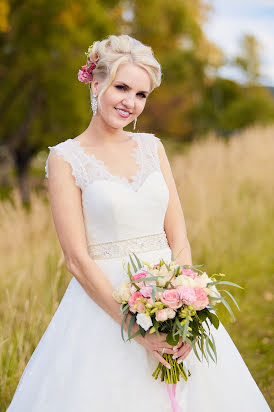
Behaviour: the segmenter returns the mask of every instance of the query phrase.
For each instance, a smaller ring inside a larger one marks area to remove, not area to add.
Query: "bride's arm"
[[[67,269],[77,280],[92,299],[121,326],[123,315],[120,311],[120,305],[112,296],[113,288],[111,283],[98,265],[91,258],[88,253],[81,199],[81,189],[76,184],[71,172],[71,166],[59,155],[52,151],[49,156],[48,161],[48,189],[52,214],[60,244],[63,251]],[[124,327],[127,332],[130,318],[128,315]],[[138,330],[137,324],[133,325],[132,333]]]
[[[169,201],[164,223],[164,227],[170,247],[175,257],[177,256],[176,261],[180,264],[187,264],[192,265],[192,261],[191,250],[187,235],[186,225],[182,208],[175,182],[172,172],[170,164],[163,145],[161,141],[158,141],[158,154],[159,156],[161,169],[169,190]]]

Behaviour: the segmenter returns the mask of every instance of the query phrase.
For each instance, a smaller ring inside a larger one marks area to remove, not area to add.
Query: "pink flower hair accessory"
[[[86,84],[91,84],[93,80],[93,72],[96,67],[100,57],[97,51],[96,53],[95,51],[94,56],[92,51],[93,45],[90,45],[87,52],[84,53],[87,55],[87,60],[86,65],[82,66],[81,67],[78,72],[78,80]]]

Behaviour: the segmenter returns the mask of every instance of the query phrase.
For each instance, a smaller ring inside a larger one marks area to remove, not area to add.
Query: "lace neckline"
[[[133,190],[138,190],[139,184],[141,180],[142,175],[143,171],[143,164],[141,142],[140,138],[139,133],[127,132],[132,138],[136,143],[136,145],[130,153],[130,157],[135,158],[138,168],[134,175],[127,177],[114,174],[109,170],[109,168],[102,159],[98,159],[93,153],[87,153],[79,141],[71,139],[67,139],[76,145],[82,154],[84,158],[88,161],[92,160],[94,162],[103,170],[108,179],[113,181],[120,182],[124,184],[128,187],[133,188]]]

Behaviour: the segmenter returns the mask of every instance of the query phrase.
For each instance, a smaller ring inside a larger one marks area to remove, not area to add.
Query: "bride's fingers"
[[[183,353],[178,359],[177,357],[177,362],[180,363],[186,358],[191,351],[192,349],[193,348],[189,345]]]
[[[154,349],[152,352],[157,359],[165,366],[170,369],[171,367],[169,363],[156,351]]]
[[[167,343],[166,340],[166,335],[160,335],[159,340],[159,346],[171,349],[173,348],[173,346]]]
[[[175,358],[179,359],[179,357],[184,356],[184,355],[190,347],[191,350],[192,347],[186,343],[184,343],[175,353],[173,357],[175,360]]]
[[[172,354],[174,354],[174,350],[169,348],[164,347],[163,346],[161,347],[156,348],[158,349],[154,349],[161,353]],[[164,348],[164,352],[163,353],[163,348]]]

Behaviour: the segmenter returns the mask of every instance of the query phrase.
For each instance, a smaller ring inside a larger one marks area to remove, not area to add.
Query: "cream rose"
[[[142,327],[143,329],[147,331],[153,324],[150,316],[145,315],[147,314],[142,313],[138,313],[136,317],[136,323]]]
[[[128,282],[126,281],[124,281],[113,293],[113,295],[112,295],[117,302],[120,303],[127,303],[131,295],[130,286]]]
[[[176,277],[172,282],[174,286],[182,286],[195,287],[195,280],[188,276],[183,275],[179,275],[181,276]]]

